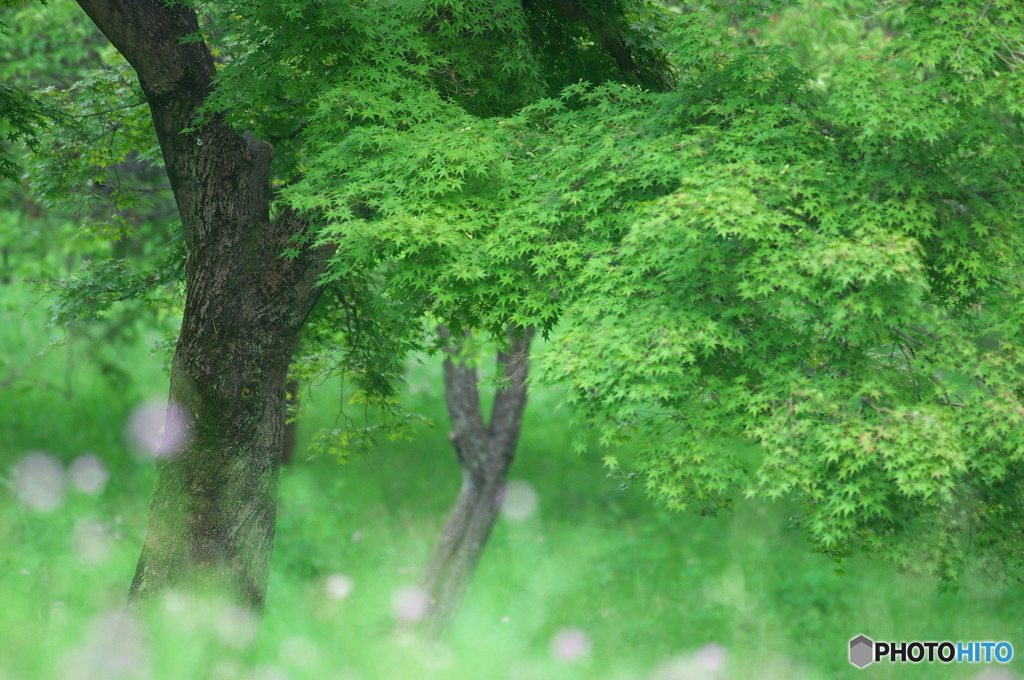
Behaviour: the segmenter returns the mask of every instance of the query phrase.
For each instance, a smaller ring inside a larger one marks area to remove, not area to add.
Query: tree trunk
[[[170,586],[188,587],[200,582],[224,587],[257,612],[263,608],[275,525],[276,489],[284,432],[286,374],[299,331],[319,295],[315,283],[326,261],[322,253],[305,250],[292,260],[281,257],[287,244],[306,224],[290,209],[270,219],[270,164],[274,151],[270,144],[236,132],[218,115],[186,134],[180,131],[195,124],[197,111],[213,88],[214,64],[205,42],[182,42],[200,29],[194,11],[184,5],[147,0],[79,0],[79,4],[134,68],[147,98],[188,246],[185,310],[171,373],[170,398],[183,419],[187,440],[182,449],[161,456],[145,542],[130,593],[132,602]]]
[[[529,368],[529,346],[534,330],[530,329],[511,336],[510,353],[498,352],[497,360],[503,367],[507,381],[496,392],[490,425],[484,426],[480,404],[476,369],[462,364],[455,364],[450,356],[444,361],[445,400],[452,426],[450,437],[462,470],[463,483],[455,506],[429,560],[421,583],[431,602],[426,624],[432,636],[441,634],[453,618],[474,572],[497,518],[509,468],[514,459],[527,397],[527,380]],[[458,345],[448,349],[450,354],[457,355]]]

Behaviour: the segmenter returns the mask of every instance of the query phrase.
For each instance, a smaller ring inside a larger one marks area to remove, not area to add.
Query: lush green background
[[[19,377],[0,393],[0,678],[213,678],[408,679],[429,678],[759,678],[974,678],[985,669],[977,665],[874,666],[859,672],[846,662],[846,640],[860,632],[882,639],[1024,639],[1024,590],[969,583],[962,593],[938,595],[933,581],[898,575],[889,564],[854,559],[841,579],[827,557],[808,554],[805,541],[789,528],[787,503],[738,502],[734,514],[713,519],[669,513],[603,472],[596,446],[580,457],[569,452],[572,433],[555,392],[534,393],[512,478],[526,480],[539,492],[538,511],[523,521],[500,520],[453,632],[442,646],[427,645],[404,633],[391,610],[394,592],[415,583],[457,492],[459,479],[441,407],[439,368],[433,360],[412,369],[407,403],[435,418],[436,427],[422,430],[414,442],[391,444],[341,467],[328,459],[306,460],[303,452],[314,429],[334,426],[340,402],[340,384],[318,386],[301,422],[299,462],[283,471],[277,544],[264,629],[252,649],[238,651],[248,628],[214,602],[189,605],[173,597],[150,610],[145,641],[123,630],[110,639],[110,616],[121,609],[142,542],[154,463],[131,453],[122,433],[132,410],[146,398],[167,394],[162,355],[151,353],[152,331],[120,354],[136,379],[135,388],[117,388],[71,344],[78,358],[69,369],[67,349],[44,349],[64,335],[48,327],[44,306],[26,309],[39,295],[20,283],[0,287],[0,342]],[[10,470],[25,454],[43,450],[68,463],[87,450],[101,456],[112,474],[105,490],[96,497],[72,490],[59,510],[41,514],[21,508],[10,488]],[[83,564],[75,550],[75,525],[84,519],[98,520],[107,532],[112,551],[101,564]],[[571,626],[586,631],[593,650],[575,664],[558,661],[549,650],[554,634]],[[681,660],[711,642],[728,650],[724,674],[683,675]],[[345,600],[330,599],[324,584],[331,574],[347,574],[355,586]]]
[[[0,594],[0,680],[47,678],[395,679],[412,678],[597,678],[669,680],[706,676],[685,673],[689,659],[709,643],[724,646],[728,659],[720,678],[976,678],[986,670],[979,666],[877,666],[858,672],[846,662],[846,640],[861,632],[880,639],[995,639],[1021,643],[1021,586],[992,586],[968,574],[959,593],[939,595],[934,580],[901,576],[888,563],[851,559],[844,579],[789,526],[796,504],[736,500],[735,512],[712,519],[668,512],[644,497],[640,480],[626,490],[600,466],[607,451],[591,445],[579,456],[570,452],[574,434],[556,392],[534,393],[513,479],[527,480],[540,493],[539,511],[525,521],[500,521],[453,631],[441,647],[421,643],[395,622],[393,594],[416,581],[458,489],[459,473],[446,438],[438,365],[431,363],[413,369],[406,405],[435,419],[436,428],[419,430],[414,441],[388,444],[341,467],[328,458],[298,462],[283,472],[277,548],[263,633],[248,647],[253,623],[216,601],[189,604],[173,594],[146,613],[145,634],[129,625],[113,631],[141,545],[154,475],[153,464],[129,450],[122,433],[132,410],[146,399],[166,396],[165,354],[150,347],[173,336],[174,316],[120,303],[98,323],[90,317],[66,332],[47,325],[51,313],[24,279],[57,279],[107,256],[144,258],[163,251],[172,214],[166,196],[137,214],[109,208],[133,193],[112,180],[96,138],[144,128],[145,110],[123,65],[92,31],[70,24],[54,5],[22,7],[11,24],[11,47],[0,54],[0,77],[23,86],[67,86],[103,60],[109,72],[85,78],[73,116],[111,99],[127,102],[67,138],[79,164],[66,172],[79,183],[61,184],[46,166],[34,169],[35,194],[11,184],[0,197]],[[860,20],[876,2],[824,0],[775,19],[765,33],[768,42],[787,47],[815,76],[815,91],[834,92],[841,61],[874,68],[867,52],[887,45],[900,13]],[[86,450],[101,456],[112,474],[106,490],[97,497],[71,491],[59,510],[40,514],[21,508],[12,494],[10,471],[25,455],[41,449],[69,464]],[[341,385],[317,386],[302,421],[301,451],[315,432],[337,424]],[[591,653],[573,664],[560,663],[550,652],[552,637],[565,628],[582,629],[593,643]],[[912,117],[895,112],[888,99],[859,96],[848,101],[871,104],[899,134],[945,109],[925,106]],[[81,559],[83,528],[100,527],[99,545],[109,544],[109,556],[95,565]],[[946,52],[988,54],[984,42],[965,40],[966,30],[945,33]],[[355,588],[345,600],[330,599],[326,579],[341,574],[351,578]],[[151,139],[127,137],[110,145],[155,157]],[[134,164],[121,167],[151,193],[161,184]],[[85,192],[87,208],[58,201]],[[1010,17],[1012,0],[987,4]],[[957,21],[969,27],[980,13],[965,12]],[[613,452],[629,471],[630,451]]]

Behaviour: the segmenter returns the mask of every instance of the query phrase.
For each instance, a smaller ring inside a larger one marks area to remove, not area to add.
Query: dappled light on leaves
[[[694,660],[699,667],[709,671],[717,671],[724,668],[726,657],[726,649],[721,645],[714,643],[709,643],[698,650],[694,656]]]
[[[727,653],[726,647],[715,643],[709,643],[692,654],[682,655],[671,658],[659,665],[651,675],[650,680],[720,680],[725,678],[724,671]]]
[[[242,680],[243,676],[243,670],[241,665],[237,660],[224,658],[216,661],[211,668],[210,676],[211,680]]]
[[[66,680],[143,680],[148,679],[144,633],[137,620],[130,614],[118,609],[100,614],[90,626],[80,647],[71,653],[66,664]]]
[[[187,613],[190,608],[190,602],[188,596],[183,593],[176,590],[170,589],[163,594],[162,603],[165,610],[174,617],[178,617]]]
[[[354,582],[352,578],[346,575],[340,574],[333,574],[326,579],[325,588],[327,595],[331,598],[337,600],[342,600],[348,597],[351,593],[354,587]]]
[[[279,657],[282,663],[295,666],[304,667],[315,666],[319,659],[319,651],[315,643],[306,637],[298,636],[290,636],[284,639],[279,648]]]
[[[171,588],[161,595],[162,617],[166,630],[187,638],[212,642],[214,647],[229,655],[234,652],[249,653],[259,636],[261,621],[259,615],[249,608],[238,604],[232,594],[216,588],[206,591]]]
[[[691,657],[674,657],[664,662],[657,667],[650,677],[650,680],[709,680],[708,672],[699,667]]]
[[[253,669],[244,676],[244,680],[291,680],[290,676],[280,669],[273,666],[265,665],[261,665]]]
[[[254,642],[259,632],[259,618],[247,608],[231,605],[224,608],[220,615],[216,625],[216,632],[220,640],[229,647],[240,650],[245,648]]]
[[[451,667],[455,662],[455,655],[448,646],[439,642],[435,642],[426,646],[422,651],[421,658],[421,662],[426,669],[433,671],[441,671]]]
[[[563,628],[553,636],[550,647],[552,655],[558,660],[565,663],[572,663],[578,661],[590,652],[592,644],[588,635],[579,628]]]
[[[84,518],[76,522],[72,534],[72,542],[75,555],[80,562],[86,565],[100,565],[108,559],[112,548],[112,537],[102,522],[94,518]]]
[[[140,452],[149,457],[162,457],[174,455],[187,444],[188,428],[187,413],[175,403],[158,400],[149,400],[138,406],[132,413],[126,427],[126,434],[130,443]]]
[[[392,598],[392,609],[395,616],[400,622],[409,623],[419,621],[427,614],[430,604],[430,598],[427,592],[419,587],[412,586],[399,589]]]
[[[51,455],[41,452],[36,452],[24,457],[15,467],[12,473],[13,488],[18,499],[28,509],[40,512],[53,511],[61,505],[65,498],[65,472],[61,462]]]
[[[505,486],[499,501],[503,516],[512,520],[521,520],[525,519],[534,513],[538,504],[538,494],[531,484],[523,480],[510,480]]]
[[[106,466],[98,456],[87,452],[77,457],[72,463],[68,470],[68,477],[71,484],[81,492],[89,494],[98,494],[102,492],[109,479],[109,472]]]

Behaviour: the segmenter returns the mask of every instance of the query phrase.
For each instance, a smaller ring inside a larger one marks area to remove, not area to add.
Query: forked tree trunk
[[[505,382],[496,393],[489,425],[484,424],[480,404],[476,369],[447,358],[444,363],[445,402],[452,426],[450,436],[462,473],[463,482],[458,498],[427,565],[421,584],[431,600],[426,622],[430,635],[439,635],[448,626],[459,606],[488,540],[498,515],[509,468],[514,459],[527,397],[527,380],[529,368],[529,346],[534,330],[528,329],[510,337],[510,353],[499,352],[497,358],[505,373]],[[458,355],[457,342],[448,353]]]
[[[298,333],[318,296],[316,281],[325,263],[322,254],[306,249],[292,260],[281,257],[290,239],[304,229],[304,222],[288,209],[275,219],[270,219],[270,166],[274,147],[247,134],[239,136],[219,115],[185,135],[180,131],[195,124],[197,112],[213,88],[214,63],[205,42],[184,42],[200,28],[194,11],[185,5],[157,0],[79,0],[79,4],[133,67],[148,101],[188,246],[185,310],[171,373],[170,398],[182,412],[188,439],[182,450],[160,457],[145,542],[129,595],[133,601],[172,586],[188,588],[199,582],[226,588],[255,611],[263,608],[275,527],[276,489],[284,433],[286,376]]]

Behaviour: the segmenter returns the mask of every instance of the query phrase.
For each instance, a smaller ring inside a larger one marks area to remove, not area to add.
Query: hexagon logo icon
[[[863,635],[859,635],[849,641],[849,662],[859,668],[863,668],[873,662],[873,648],[874,644],[872,640]]]

